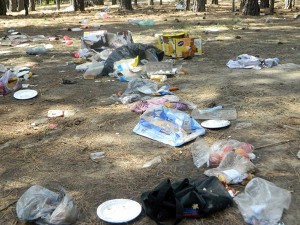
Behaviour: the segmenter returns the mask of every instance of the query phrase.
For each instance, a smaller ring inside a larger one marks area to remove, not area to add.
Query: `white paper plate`
[[[202,128],[203,127],[213,129],[221,128],[226,127],[230,125],[230,121],[228,120],[207,120],[201,123]]]
[[[140,214],[142,209],[140,204],[138,202],[128,199],[114,199],[105,202],[100,205],[97,209],[97,213],[98,217],[104,221],[111,223],[121,223],[128,222],[136,218]]]
[[[26,89],[28,90],[20,90],[14,93],[14,98],[22,100],[29,99],[36,97],[38,93],[36,90]]]

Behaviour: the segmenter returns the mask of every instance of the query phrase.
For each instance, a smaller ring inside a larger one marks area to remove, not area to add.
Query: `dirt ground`
[[[75,65],[64,65],[75,58],[66,52],[73,52],[79,49],[82,32],[72,32],[65,30],[70,27],[79,27],[81,19],[89,19],[91,23],[101,24],[103,29],[114,32],[126,29],[132,31],[134,42],[156,44],[155,33],[186,30],[193,35],[201,35],[203,39],[203,55],[187,60],[176,60],[176,65],[181,65],[189,70],[189,74],[168,79],[167,83],[180,88],[175,94],[184,99],[193,102],[201,109],[211,102],[238,109],[238,117],[227,129],[217,130],[207,130],[204,138],[211,144],[218,139],[231,138],[250,143],[259,149],[253,151],[257,155],[255,176],[264,178],[292,192],[292,202],[289,209],[283,213],[282,221],[287,225],[299,225],[300,185],[300,165],[296,155],[299,150],[299,131],[285,128],[284,125],[300,127],[300,71],[296,69],[285,69],[280,67],[258,70],[233,70],[226,67],[227,61],[243,53],[267,58],[278,57],[281,63],[291,63],[300,64],[300,19],[293,18],[299,11],[283,10],[281,5],[277,2],[277,13],[272,16],[263,14],[259,17],[244,17],[238,12],[232,13],[229,2],[220,1],[220,5],[208,5],[206,13],[179,12],[174,10],[173,4],[157,5],[150,7],[143,5],[130,12],[120,12],[114,7],[108,12],[111,17],[105,21],[94,16],[97,11],[106,7],[92,8],[83,13],[56,12],[43,8],[27,17],[20,15],[0,17],[0,36],[4,36],[8,28],[14,28],[27,35],[68,35],[75,41],[71,47],[59,42],[50,42],[55,46],[47,54],[39,56],[29,56],[25,54],[26,47],[0,46],[0,63],[10,67],[29,65],[35,76],[26,83],[37,84],[32,88],[40,92],[36,98],[24,101],[14,99],[12,93],[0,98],[0,224],[22,224],[16,219],[15,202],[31,185],[38,184],[52,190],[62,187],[75,198],[80,210],[80,214],[77,224],[105,224],[96,216],[96,209],[104,201],[117,198],[128,198],[140,202],[140,193],[152,189],[167,177],[173,181],[185,178],[202,178],[205,168],[197,169],[193,164],[190,148],[190,143],[178,148],[168,146],[134,134],[132,130],[139,120],[139,115],[131,112],[128,105],[119,104],[109,99],[112,94],[126,89],[127,84],[105,76],[95,80],[84,80],[81,73],[75,72]],[[195,220],[185,220],[180,224],[212,224],[245,224],[236,205],[206,218]],[[70,110],[76,112],[73,116],[54,119],[47,119],[47,112],[52,109]],[[156,24],[148,28],[131,25],[126,21],[131,18],[152,18]],[[144,170],[142,165],[156,156],[161,156],[164,161],[158,165]],[[93,162],[89,157],[91,152],[105,151],[106,155],[100,162]],[[147,217],[142,215],[130,224],[156,224]],[[77,84],[67,85],[62,84],[62,79],[76,80]],[[250,127],[238,129],[238,125],[249,123]],[[48,124],[58,124],[57,128],[50,128]],[[243,186],[235,185],[235,188],[242,190]],[[275,144],[263,148],[258,148],[267,144]],[[36,127],[31,124],[40,123]]]

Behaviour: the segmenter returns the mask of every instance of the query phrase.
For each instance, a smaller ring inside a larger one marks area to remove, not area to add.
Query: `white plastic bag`
[[[276,225],[281,218],[284,209],[288,209],[291,202],[291,193],[287,190],[278,187],[274,184],[261,178],[253,178],[247,185],[244,192],[235,197],[234,200],[237,204],[240,211],[246,223],[254,225]]]
[[[65,193],[63,194],[58,194],[38,185],[35,185],[31,187],[21,196],[16,205],[16,210],[18,218],[22,221],[27,222],[34,222],[40,225],[66,225],[75,223],[77,219],[78,213],[77,208],[72,197]]]
[[[100,75],[104,67],[104,61],[99,62],[95,61],[93,61],[91,65],[90,64],[88,68],[85,72],[83,76],[86,79],[93,79],[97,76]]]

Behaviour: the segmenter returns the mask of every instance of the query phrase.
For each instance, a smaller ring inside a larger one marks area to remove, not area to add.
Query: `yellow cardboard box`
[[[201,39],[200,37],[196,38],[190,38],[188,33],[186,32],[179,32],[181,33],[169,34],[161,34],[157,36],[158,38],[158,47],[159,49],[164,51],[165,55],[177,58],[184,58],[191,57],[195,55],[199,55],[202,54],[202,46]]]

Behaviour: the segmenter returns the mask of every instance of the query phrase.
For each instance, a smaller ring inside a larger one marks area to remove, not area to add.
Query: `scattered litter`
[[[14,98],[21,100],[25,100],[33,98],[37,96],[38,94],[39,93],[35,90],[27,89],[25,90],[20,90],[15,92],[13,96],[14,96]]]
[[[158,164],[162,162],[161,156],[158,156],[156,157],[151,160],[147,162],[143,165],[143,168],[148,168],[154,165]]]
[[[104,61],[101,62],[93,61],[89,66],[87,70],[85,72],[83,76],[84,79],[94,79],[99,75],[100,75],[104,67]]]
[[[76,84],[77,82],[77,81],[65,79],[62,79],[62,84],[68,85],[71,84]]]
[[[147,59],[149,61],[159,61],[163,60],[164,52],[154,47],[156,46],[137,43],[138,44],[130,44],[124,45],[114,50],[110,55],[105,62],[104,68],[102,74],[103,75],[108,75],[108,74],[113,72],[114,70],[114,63],[120,60],[125,59],[135,58],[138,56],[139,61],[143,59]]]
[[[143,208],[146,215],[160,224],[165,221],[170,220],[176,221],[176,224],[180,222],[184,217],[191,218],[201,218],[222,210],[233,204],[232,203],[232,199],[228,192],[220,181],[215,177],[210,177],[206,178],[193,180],[185,179],[181,181],[172,182],[168,179],[162,182],[153,190],[141,194]]]
[[[129,19],[128,21],[130,24],[142,26],[152,26],[156,23],[151,19]]]
[[[254,149],[254,147],[250,144],[231,139],[226,140],[226,139],[219,140],[212,144],[209,149],[207,148],[207,144],[204,140],[200,139],[201,140],[198,140],[193,144],[191,150],[193,154],[194,151],[195,158],[194,162],[197,161],[197,165],[195,162],[196,167],[200,167],[207,163],[207,166],[218,166],[227,153],[232,151],[249,159],[254,159],[255,155],[252,153]]]
[[[46,224],[67,225],[75,223],[78,217],[78,211],[73,198],[69,195],[63,190],[58,194],[38,185],[34,185],[27,190],[20,198],[17,202],[16,207],[17,216],[21,221],[26,222],[31,222],[33,221],[38,224]]]
[[[83,30],[80,28],[71,28],[70,30],[74,32],[78,32]]]
[[[253,163],[248,159],[244,157],[241,155],[239,155],[234,152],[228,152],[222,160],[220,164],[217,168],[208,169],[203,173],[207,176],[214,176],[224,178],[227,184],[235,184],[240,183],[245,179],[248,177],[248,173],[253,171],[254,172],[255,167]]]
[[[26,53],[29,55],[37,55],[44,54],[48,51],[46,47],[44,45],[40,45],[40,46],[31,47],[26,49]]]
[[[104,19],[108,19],[109,18],[109,14],[105,12],[97,12],[96,16],[97,14],[97,17]]]
[[[264,67],[270,68],[279,64],[279,60],[278,58],[274,58],[262,59],[246,54],[242,54],[237,57],[236,60],[229,60],[227,64],[226,64],[229,68],[234,69],[243,69],[241,68],[248,69],[260,69]]]
[[[5,95],[13,91],[15,91],[19,90],[22,86],[20,79],[10,70],[7,70],[2,76],[0,79],[0,95]],[[10,81],[15,81],[11,83],[10,82]]]
[[[300,159],[300,149],[297,154],[298,159]]]
[[[58,128],[58,124],[56,123],[48,123],[48,128],[51,129],[57,129]]]
[[[166,144],[173,146],[179,146],[192,140],[196,138],[201,135],[205,135],[205,130],[191,117],[187,114],[181,111],[173,109],[169,109],[164,107],[150,107],[140,118],[140,120],[133,130],[135,133]]]
[[[207,163],[208,158],[207,157],[207,153],[210,152],[210,148],[208,144],[203,138],[199,137],[200,138],[197,138],[195,142],[191,145],[191,151],[194,165],[198,168],[199,168],[206,163]]]
[[[64,111],[62,110],[49,110],[47,114],[47,117],[51,118],[62,117],[64,116]]]
[[[199,119],[203,120],[205,119],[224,120],[233,120],[237,119],[237,114],[236,109],[229,109],[231,108],[226,109],[221,106],[215,106],[215,107],[204,109],[194,109],[191,114],[195,119]]]
[[[287,190],[278,187],[274,184],[261,178],[254,178],[246,185],[244,193],[239,194],[233,199],[237,204],[240,211],[246,223],[253,225],[262,225],[266,224],[271,225],[276,225],[280,220],[284,209],[288,209],[290,205],[291,201],[291,193]]]
[[[203,121],[201,124],[202,127],[210,129],[218,129],[228,127],[230,125],[230,121],[228,120],[205,120],[207,121]]]
[[[90,156],[91,160],[97,162],[101,159],[105,157],[105,152],[93,152],[95,153],[90,153]]]

